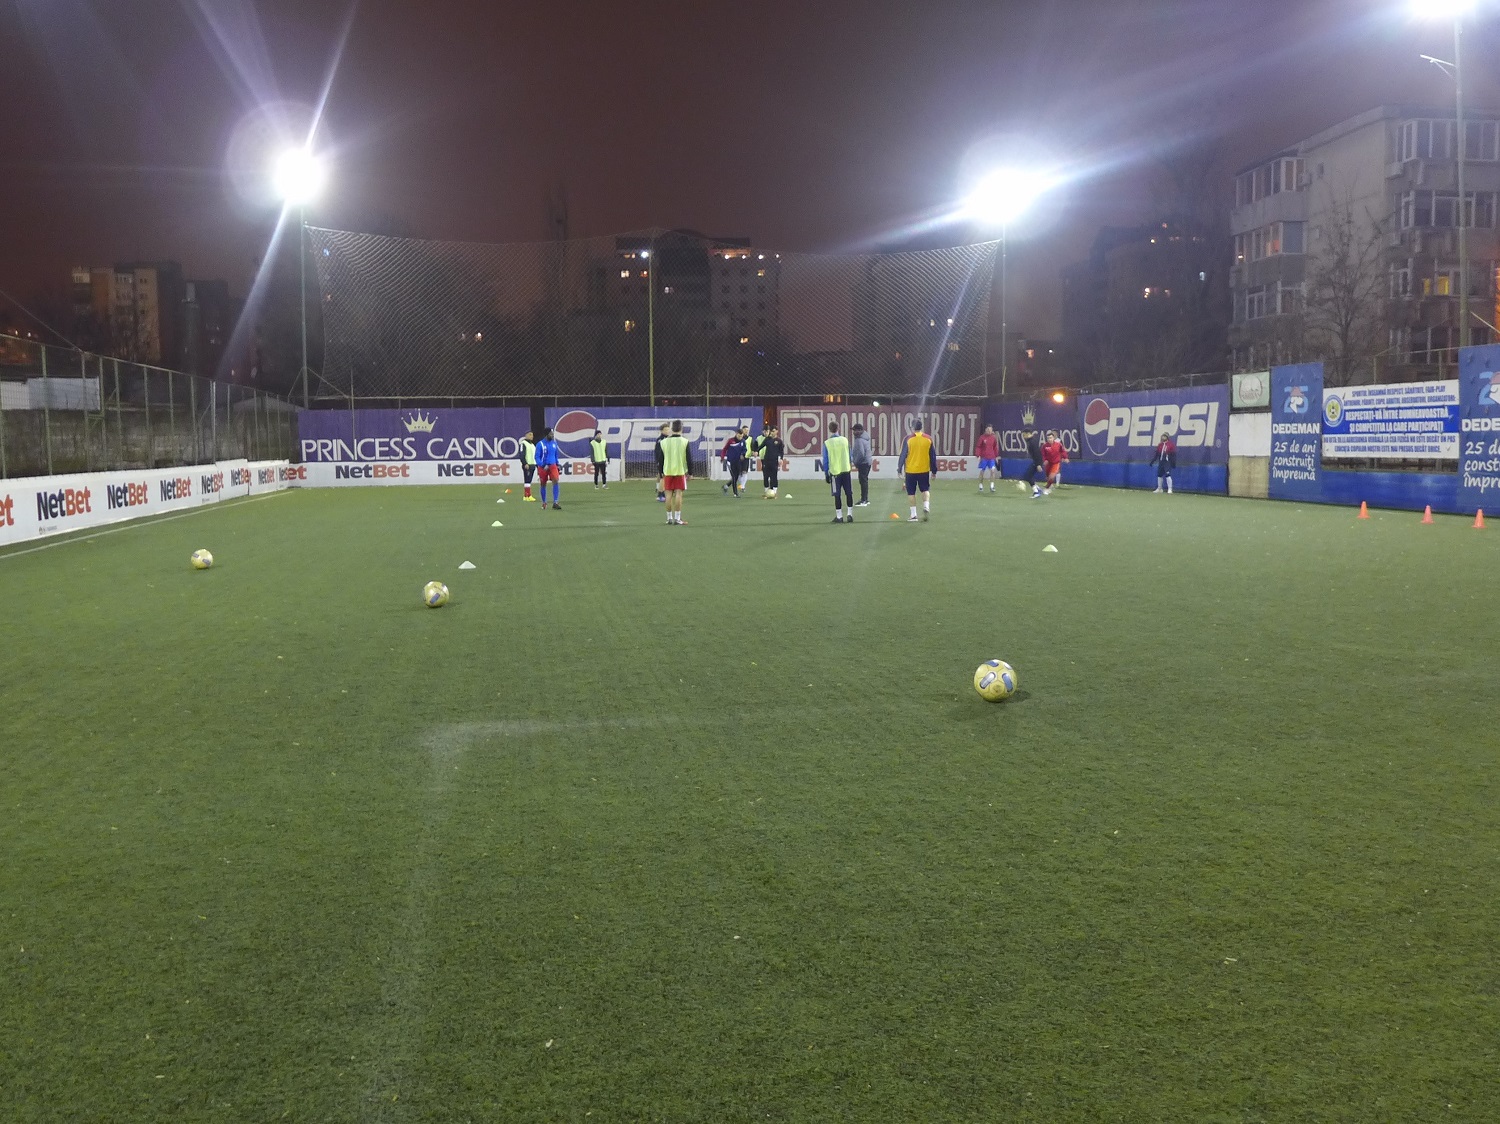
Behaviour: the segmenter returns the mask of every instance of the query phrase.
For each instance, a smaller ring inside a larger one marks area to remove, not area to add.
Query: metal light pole
[[[307,295],[306,274],[306,212],[305,205],[299,207],[299,254],[300,276],[301,348],[301,363],[300,372],[303,384],[303,399],[304,409],[309,408],[309,380],[307,321],[306,299]]]
[[[1465,191],[1466,145],[1462,76],[1461,38],[1462,34],[1462,11],[1456,11],[1454,18],[1454,77],[1456,93],[1457,140],[1457,189],[1459,198],[1458,235],[1460,286],[1459,314],[1460,318],[1459,345],[1464,348],[1470,346],[1469,265],[1467,229],[1470,222],[1469,205]]]
[[[655,235],[653,234],[647,255],[648,305],[648,386],[649,404],[654,408],[654,298],[656,271]]]
[[[1006,393],[1008,369],[1007,274],[1007,224],[1002,224],[1000,242],[1000,273],[1001,347],[1002,357],[1000,391],[1002,398]]]

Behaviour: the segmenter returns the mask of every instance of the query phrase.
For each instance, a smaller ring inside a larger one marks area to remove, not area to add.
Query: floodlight
[[[1066,398],[1064,392],[1060,391],[1056,391],[1051,396],[1054,403],[1063,404]]]
[[[322,162],[307,147],[286,150],[277,160],[273,174],[273,181],[278,194],[288,205],[303,206],[313,201],[321,193],[326,181],[326,171]]]
[[[1410,7],[1413,14],[1418,18],[1436,20],[1452,20],[1459,19],[1471,13],[1475,6],[1475,0],[1412,0]]]
[[[971,217],[989,225],[1004,227],[1014,222],[1030,208],[1034,202],[1052,186],[1052,179],[1040,172],[1022,169],[999,169],[984,177],[970,193],[965,203],[965,211]]]

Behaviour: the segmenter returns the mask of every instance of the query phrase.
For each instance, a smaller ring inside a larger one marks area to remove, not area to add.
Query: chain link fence
[[[242,458],[251,460],[293,458],[296,446],[296,411],[287,401],[243,386],[0,334],[0,478],[181,465]]]

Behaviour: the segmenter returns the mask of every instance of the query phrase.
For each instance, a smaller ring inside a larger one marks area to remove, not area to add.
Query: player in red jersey
[[[983,432],[976,441],[975,452],[979,468],[979,492],[983,494],[985,482],[988,478],[991,494],[995,491],[998,472],[999,442],[992,426],[986,426]]]
[[[1044,494],[1050,495],[1054,488],[1060,481],[1060,467],[1062,462],[1069,459],[1068,455],[1057,435],[1056,431],[1048,431],[1048,440],[1042,447],[1046,483]]]

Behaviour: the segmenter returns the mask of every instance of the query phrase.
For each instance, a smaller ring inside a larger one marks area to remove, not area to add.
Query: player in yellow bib
[[[829,434],[824,441],[821,462],[823,470],[830,483],[835,504],[835,523],[853,523],[853,507],[850,451],[848,439],[840,434],[837,421],[829,421]],[[848,515],[842,514],[843,500],[847,500]]]
[[[903,443],[900,455],[910,507],[909,521],[916,522],[918,518],[915,496],[919,490],[922,496],[922,521],[927,521],[930,514],[930,494],[931,480],[938,470],[934,443],[931,437],[923,432],[923,421],[919,418],[914,421],[912,430]]]

